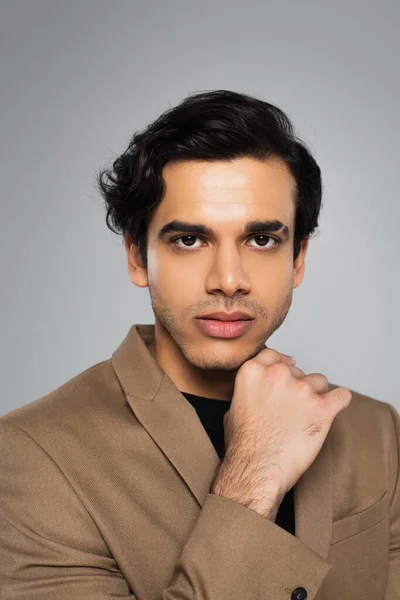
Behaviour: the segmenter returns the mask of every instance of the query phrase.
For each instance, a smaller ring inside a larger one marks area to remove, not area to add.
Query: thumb
[[[338,387],[325,394],[321,394],[321,396],[325,401],[325,403],[327,410],[330,414],[332,421],[336,417],[339,412],[348,407],[352,399],[352,392],[348,388],[342,387]]]

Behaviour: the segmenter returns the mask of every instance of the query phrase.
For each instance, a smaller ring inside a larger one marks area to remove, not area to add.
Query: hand
[[[319,373],[306,374],[292,364],[290,357],[266,347],[254,357],[243,364],[237,372],[231,406],[224,418],[225,456],[211,486],[210,492],[226,496],[243,504],[270,518],[275,519],[279,505],[286,492],[291,489],[316,458],[321,448],[336,415],[350,404],[351,392],[347,388],[339,387],[329,392],[327,377]]]

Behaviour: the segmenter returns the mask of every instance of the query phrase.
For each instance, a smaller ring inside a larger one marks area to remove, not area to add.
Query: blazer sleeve
[[[26,432],[14,423],[0,417],[0,479],[1,483],[0,514],[0,600],[110,600],[115,598],[132,600],[136,598],[110,552],[95,523],[61,470],[48,453]],[[159,600],[253,600],[258,597],[267,600],[288,600],[296,588],[305,588],[308,600],[314,599],[331,565],[297,538],[251,509],[230,499],[209,493],[206,498],[198,517],[181,551],[168,587],[164,590]]]
[[[94,522],[60,469],[46,451],[26,432],[4,418],[0,419],[0,600],[108,600],[114,598],[135,600],[131,592]]]
[[[391,471],[392,478],[391,483],[393,490],[390,506],[390,531],[389,554],[389,562],[388,579],[385,600],[400,600],[400,416],[396,409],[391,405],[387,404],[390,413],[394,423],[394,436],[392,436],[392,442],[390,446],[390,458],[393,462],[393,467]]]

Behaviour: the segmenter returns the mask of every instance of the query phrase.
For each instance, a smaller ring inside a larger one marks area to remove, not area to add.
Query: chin
[[[260,348],[255,349],[253,345],[250,350],[244,347],[241,349],[236,345],[232,345],[232,339],[228,345],[225,340],[209,338],[210,342],[216,341],[215,347],[211,344],[207,344],[203,351],[199,351],[199,344],[194,343],[194,346],[182,348],[181,349],[187,361],[196,368],[204,370],[229,371],[236,371],[241,367],[243,363],[252,358],[265,346],[263,342]]]
[[[189,361],[195,368],[203,370],[211,371],[237,371],[240,367],[245,361],[237,360],[230,358],[224,361],[217,357],[214,359],[208,355],[203,357],[196,357]]]

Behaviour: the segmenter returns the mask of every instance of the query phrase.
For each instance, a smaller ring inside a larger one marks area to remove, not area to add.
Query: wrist
[[[264,489],[260,498],[260,492],[252,492],[251,489],[246,490],[246,494],[240,491],[237,491],[217,480],[210,487],[209,493],[222,496],[249,508],[271,521],[275,522],[278,511],[283,498],[282,494],[276,491],[275,488],[270,489]]]

